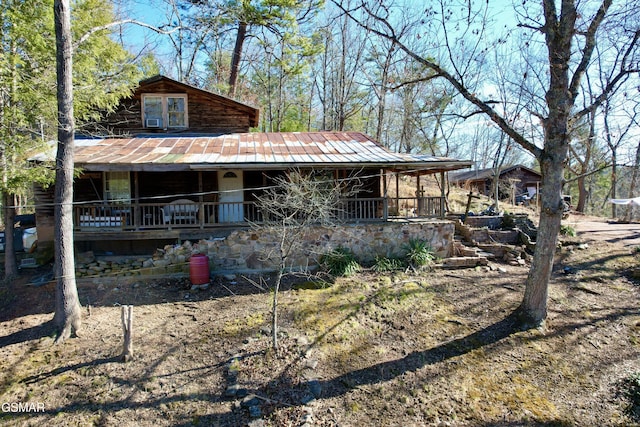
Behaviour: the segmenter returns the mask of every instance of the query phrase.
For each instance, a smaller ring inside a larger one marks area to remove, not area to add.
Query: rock
[[[251,394],[249,395],[248,395],[242,400],[241,405],[244,407],[248,407],[259,406],[261,402],[255,395]]]
[[[322,390],[321,383],[317,380],[312,380],[308,382],[308,386],[311,392],[314,396],[314,397],[319,398],[321,394]]]
[[[238,384],[234,384],[227,387],[224,393],[224,396],[229,397],[235,397],[237,394],[240,388]]]
[[[314,396],[310,393],[306,393],[301,397],[300,402],[304,405],[309,404],[315,400]]]
[[[252,418],[259,418],[263,415],[262,414],[260,406],[254,405],[256,406],[248,406],[249,414]]]
[[[310,369],[316,369],[316,368],[318,364],[318,360],[316,359],[307,359],[305,362],[304,366]]]

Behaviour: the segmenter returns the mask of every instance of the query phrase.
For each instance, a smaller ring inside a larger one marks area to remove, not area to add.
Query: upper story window
[[[173,128],[185,128],[188,126],[187,113],[187,94],[143,94],[142,98],[143,108],[143,124],[145,128],[158,128],[162,129]]]

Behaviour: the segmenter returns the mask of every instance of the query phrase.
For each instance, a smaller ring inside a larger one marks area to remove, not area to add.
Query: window
[[[187,98],[186,94],[145,94],[143,97],[143,126],[146,128],[158,128],[162,129],[173,128],[187,128]]]
[[[129,204],[131,199],[130,184],[130,176],[128,171],[119,171],[115,172],[105,172],[104,189],[105,200],[114,204]]]

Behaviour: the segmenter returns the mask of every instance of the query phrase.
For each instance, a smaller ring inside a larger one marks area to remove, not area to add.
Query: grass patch
[[[252,335],[254,333],[266,322],[262,313],[253,313],[255,314],[250,314],[244,318],[240,318],[225,322],[222,332],[225,335],[229,337],[235,337]]]

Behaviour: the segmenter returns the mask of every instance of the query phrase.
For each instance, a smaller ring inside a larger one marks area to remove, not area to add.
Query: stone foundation
[[[181,245],[170,245],[158,250],[151,258],[140,257],[124,259],[96,260],[89,256],[84,259],[79,254],[77,258],[77,277],[140,276],[148,276],[189,275],[189,257],[194,253],[206,254],[210,261],[210,268],[213,273],[245,273],[271,271],[275,270],[277,260],[267,255],[277,250],[276,236],[268,233],[248,229],[233,231],[226,237],[199,241],[195,243],[186,242]],[[416,221],[414,222],[390,222],[373,224],[347,225],[336,227],[316,227],[309,229],[300,248],[289,260],[291,269],[304,269],[317,267],[321,255],[341,245],[351,250],[361,262],[373,261],[376,256],[394,257],[402,254],[404,245],[412,238],[427,241],[438,257],[444,258],[452,255],[455,227],[451,221]]]

